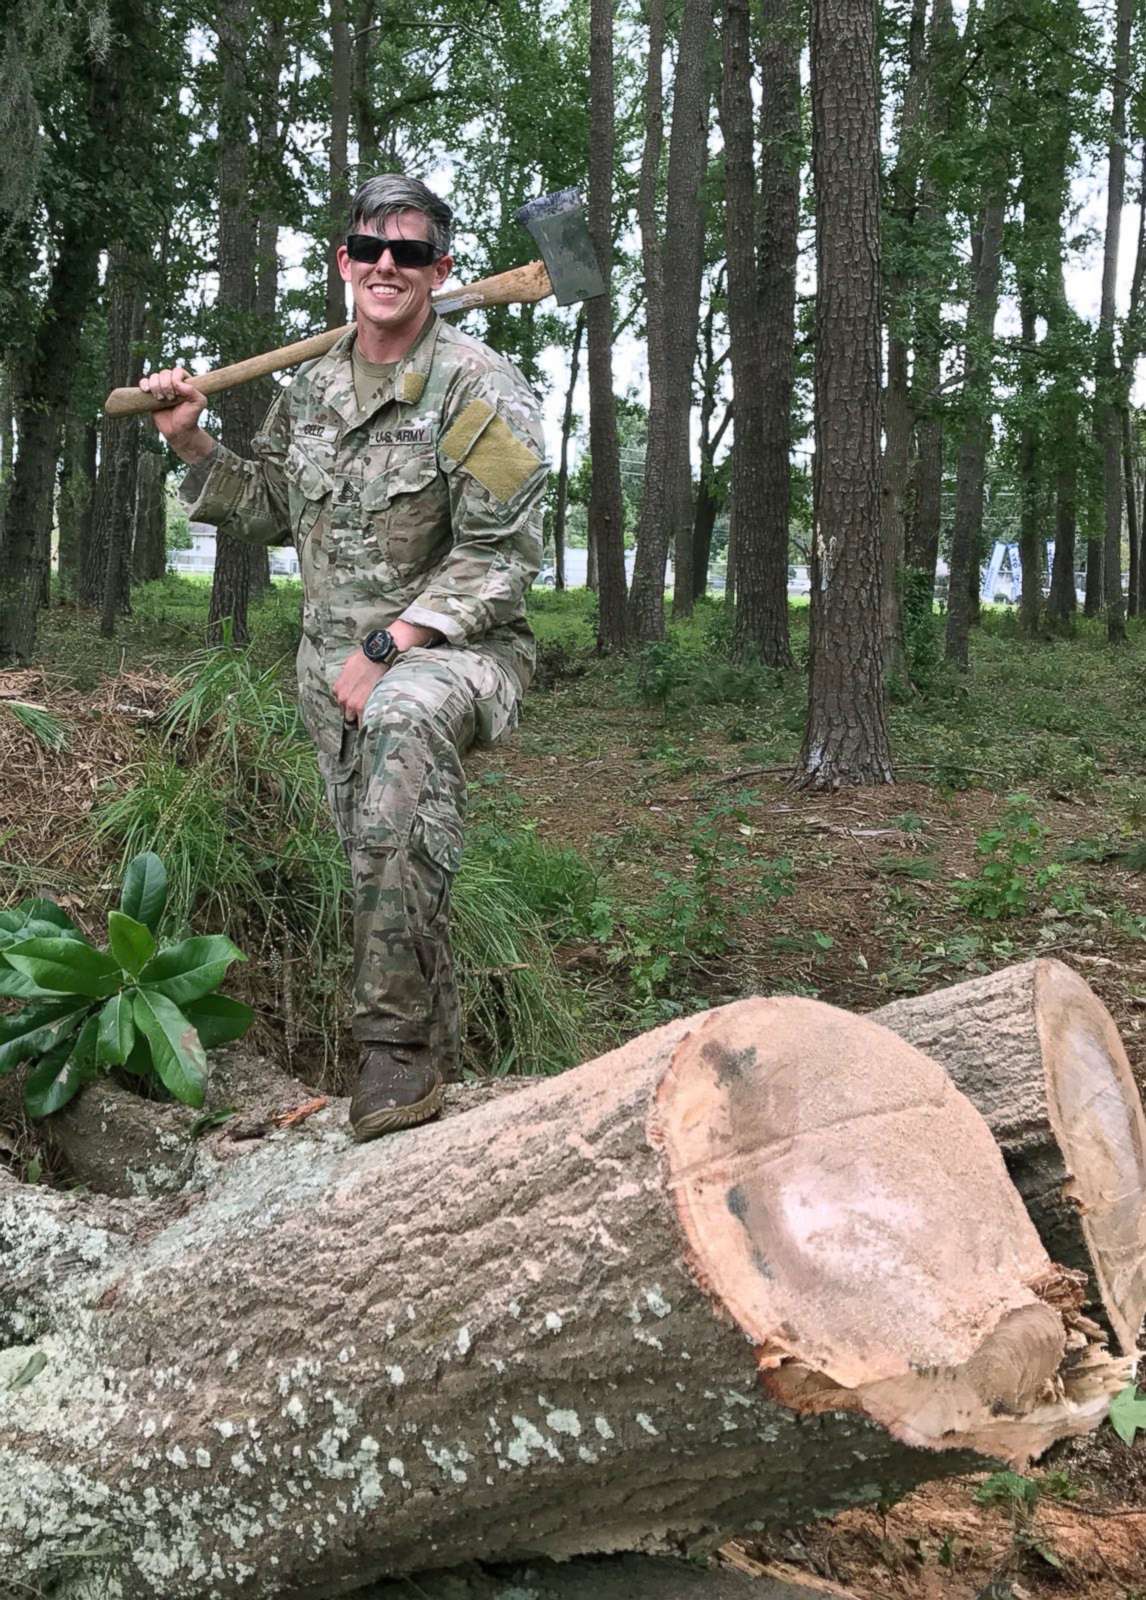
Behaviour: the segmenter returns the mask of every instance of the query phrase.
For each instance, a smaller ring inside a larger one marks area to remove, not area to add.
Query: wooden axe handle
[[[507,304],[536,302],[553,292],[544,262],[537,261],[460,288],[436,290],[431,299],[441,313]],[[212,395],[326,354],[348,330],[349,324],[189,379],[202,394]],[[123,417],[150,413],[170,406],[174,402],[161,402],[137,386],[114,389],[105,400],[104,411],[107,416]]]

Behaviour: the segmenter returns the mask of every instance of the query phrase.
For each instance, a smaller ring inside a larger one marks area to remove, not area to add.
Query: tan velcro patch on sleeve
[[[479,434],[494,414],[493,408],[482,399],[474,399],[466,405],[441,440],[441,449],[457,463],[463,460]]]
[[[401,382],[399,398],[400,402],[410,404],[416,404],[421,399],[426,383],[426,375],[413,369],[404,373]]]
[[[495,414],[466,458],[465,468],[498,502],[505,503],[517,493],[525,482],[542,464],[542,458],[524,441],[518,437],[501,417]]]

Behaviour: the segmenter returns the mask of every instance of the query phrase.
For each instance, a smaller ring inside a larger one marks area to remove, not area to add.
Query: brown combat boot
[[[428,1121],[440,1111],[443,1089],[442,1076],[433,1064],[429,1049],[424,1044],[382,1043],[368,1046],[363,1050],[358,1081],[349,1111],[349,1120],[355,1140],[362,1141]]]

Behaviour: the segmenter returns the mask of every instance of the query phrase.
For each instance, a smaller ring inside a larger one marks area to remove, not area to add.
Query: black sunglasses
[[[443,253],[430,242],[414,238],[390,238],[364,234],[349,234],[346,239],[346,247],[349,258],[355,262],[363,264],[375,264],[380,260],[384,251],[389,250],[395,266],[401,268],[420,268],[428,266],[441,257]]]

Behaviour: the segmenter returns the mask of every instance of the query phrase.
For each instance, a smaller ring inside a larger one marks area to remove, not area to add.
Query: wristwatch
[[[389,631],[384,628],[370,631],[362,642],[362,649],[368,660],[375,664],[388,665],[399,653],[398,646]]]

